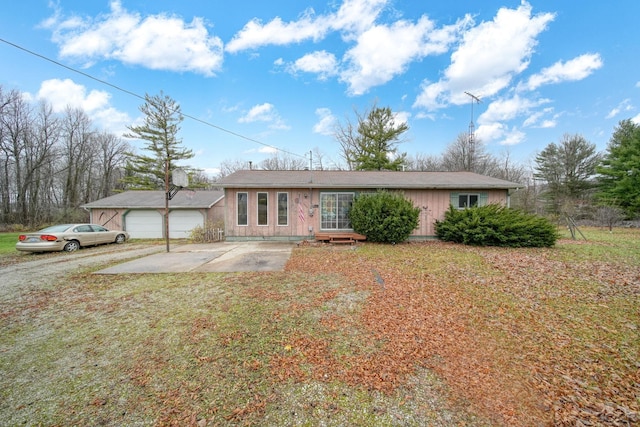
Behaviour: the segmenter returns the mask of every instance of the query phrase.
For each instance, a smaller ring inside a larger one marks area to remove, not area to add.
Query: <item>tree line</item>
[[[254,165],[242,160],[222,161],[218,177],[209,178],[199,170],[187,167],[192,188],[214,188],[218,179],[240,169],[299,170],[311,167],[318,169],[433,171],[468,171],[524,184],[512,197],[514,207],[533,213],[590,217],[612,224],[622,218],[635,219],[640,213],[640,126],[630,120],[621,121],[612,136],[605,153],[598,153],[595,146],[580,135],[564,135],[558,143],[550,143],[535,157],[535,165],[528,167],[512,160],[508,152],[498,157],[488,153],[484,145],[462,133],[440,155],[418,154],[411,156],[399,150],[409,126],[404,121],[398,120],[390,108],[373,105],[370,109],[335,125],[334,138],[340,145],[341,161],[327,163],[326,155],[316,148],[308,158],[281,152]],[[166,190],[172,170],[179,162],[193,157],[193,151],[183,147],[179,134],[183,116],[178,103],[166,95],[145,96],[145,103],[139,107],[144,119],[141,125],[131,126],[125,137],[144,141],[143,153],[136,153],[124,138],[97,129],[83,110],[69,107],[61,113],[55,113],[51,105],[43,101],[33,105],[17,90],[5,91],[0,87],[0,225],[32,227],[54,222],[84,221],[87,217],[81,205],[127,190]]]
[[[83,110],[69,107],[63,113],[55,113],[51,105],[45,102],[40,102],[34,105],[25,99],[22,93],[16,90],[6,91],[0,85],[0,224],[7,225],[18,224],[28,227],[59,221],[85,220],[86,214],[79,208],[82,204],[111,195],[119,188],[127,153],[131,148],[126,142],[114,135],[97,129]]]

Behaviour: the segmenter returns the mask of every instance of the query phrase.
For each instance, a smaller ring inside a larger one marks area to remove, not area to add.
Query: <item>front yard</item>
[[[247,425],[408,426],[573,425],[636,425],[640,418],[640,231],[618,229],[612,234],[596,229],[583,230],[590,241],[563,240],[553,249],[473,248],[437,242],[395,245],[301,246],[294,251],[284,273],[263,273],[100,276],[85,271],[57,279],[11,300],[0,299],[0,425]]]

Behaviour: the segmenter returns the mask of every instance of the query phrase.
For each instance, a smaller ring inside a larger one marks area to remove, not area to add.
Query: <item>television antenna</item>
[[[475,134],[474,115],[473,108],[475,103],[481,103],[481,99],[477,96],[466,91],[464,93],[471,98],[471,118],[469,126],[468,134],[469,150],[469,170],[473,172],[473,165],[475,154]]]

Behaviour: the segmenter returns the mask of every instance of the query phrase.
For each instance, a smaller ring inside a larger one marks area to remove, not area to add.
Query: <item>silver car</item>
[[[126,231],[110,230],[100,225],[92,224],[62,224],[45,228],[37,232],[20,235],[16,247],[17,251],[36,252],[63,251],[71,252],[75,251],[82,247],[110,243],[122,244],[130,237]]]

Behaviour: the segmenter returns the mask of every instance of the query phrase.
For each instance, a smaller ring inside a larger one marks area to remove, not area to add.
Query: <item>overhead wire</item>
[[[149,100],[146,97],[117,85],[113,84],[82,71],[64,64],[55,60],[0,37],[0,42],[4,43],[29,54],[78,74],[119,91],[140,99],[146,102]],[[301,155],[260,141],[233,131],[180,111],[182,116],[210,127],[234,136],[290,155],[307,159],[306,155]]]

